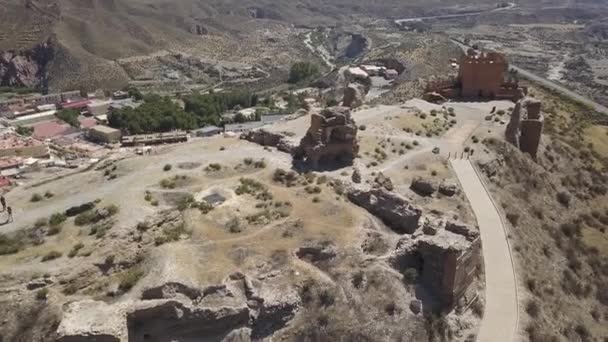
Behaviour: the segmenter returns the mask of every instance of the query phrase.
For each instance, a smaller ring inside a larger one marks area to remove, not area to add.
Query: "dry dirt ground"
[[[237,272],[259,279],[275,279],[275,283],[298,292],[303,299],[298,311],[287,326],[274,332],[274,337],[335,339],[339,336],[365,340],[394,339],[430,340],[435,339],[465,340],[476,332],[479,308],[458,308],[448,315],[435,316],[429,312],[434,305],[432,297],[391,267],[387,260],[400,237],[368,213],[348,202],[343,192],[355,167],[361,170],[364,182],[371,182],[380,171],[391,178],[397,192],[411,199],[425,211],[436,211],[474,224],[475,220],[464,197],[422,197],[410,190],[409,185],[414,176],[437,180],[455,180],[446,162],[448,153],[461,152],[475,130],[488,124],[483,118],[493,107],[508,108],[508,102],[468,103],[449,103],[443,108],[416,99],[398,106],[382,106],[359,109],[352,114],[360,127],[361,156],[353,167],[298,176],[297,185],[289,187],[273,180],[275,169],[291,169],[291,156],[238,139],[221,137],[198,139],[183,144],[157,147],[152,154],[105,162],[95,169],[34,187],[25,184],[6,195],[14,211],[14,222],[2,226],[3,238],[16,235],[14,240],[2,240],[3,246],[18,246],[17,253],[0,256],[0,308],[12,315],[0,318],[0,334],[9,340],[28,340],[51,333],[62,316],[62,303],[89,298],[116,304],[140,298],[145,290],[174,280],[201,289],[220,284]],[[97,223],[83,222],[70,218],[53,230],[50,223],[39,221],[65,209],[98,199],[97,209],[115,204],[119,212]],[[271,129],[293,132],[295,139],[304,134],[310,117],[306,116],[296,120],[275,125]],[[211,211],[187,207],[210,194],[220,194],[226,200]],[[302,246],[331,251],[328,260],[318,260],[297,252]],[[424,316],[410,312],[410,301],[423,299]],[[33,194],[41,194],[42,200],[32,203]],[[15,317],[33,317],[18,324]],[[504,127],[497,123],[490,130]],[[167,222],[153,224],[164,217]]]

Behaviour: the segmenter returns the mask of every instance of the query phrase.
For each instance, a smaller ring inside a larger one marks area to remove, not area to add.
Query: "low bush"
[[[35,296],[37,300],[46,300],[46,299],[48,295],[49,290],[46,288],[42,288],[37,291],[36,292]]]
[[[34,228],[37,229],[45,226],[49,223],[48,222],[46,218],[41,218],[37,220],[36,221],[34,224]]]
[[[56,213],[52,215],[49,220],[49,225],[52,226],[56,226],[60,225],[67,220],[67,218],[65,214],[61,213]]]
[[[171,170],[172,169],[172,165],[170,164],[165,164],[163,168],[163,171],[167,172]]]
[[[84,212],[77,215],[74,220],[74,224],[78,226],[83,226],[92,223],[96,220],[97,215],[96,214],[93,210],[89,210]]]
[[[31,202],[38,202],[42,200],[43,198],[40,194],[36,193],[32,195],[30,199]]]
[[[130,270],[123,273],[119,276],[119,289],[124,292],[125,292],[129,291],[132,287],[136,285],[139,280],[144,276],[144,272],[140,270]]]
[[[51,251],[42,257],[41,261],[44,262],[53,260],[61,257],[62,255],[62,253],[57,251]]]

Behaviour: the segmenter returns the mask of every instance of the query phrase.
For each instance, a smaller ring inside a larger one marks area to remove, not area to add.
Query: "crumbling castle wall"
[[[540,145],[544,123],[544,118],[541,112],[541,102],[533,99],[528,98],[519,100],[514,107],[509,124],[507,126],[505,133],[506,140],[518,148],[523,152],[528,153],[535,159],[538,149]]]
[[[433,225],[433,229],[425,229],[425,235],[417,235],[401,239],[394,254],[391,258],[392,264],[401,270],[412,268],[417,270],[420,278],[421,284],[433,292],[446,306],[451,307],[462,297],[473,282],[480,266],[481,241],[478,232],[471,226],[460,223],[444,223],[440,221],[427,221],[425,225],[429,224]],[[459,229],[447,229],[455,225]]]
[[[359,148],[356,138],[357,131],[357,127],[350,114],[350,109],[346,107],[330,107],[318,114],[311,114],[311,125],[294,154],[294,158],[303,160],[313,168],[318,168],[321,163],[333,163],[337,162],[346,164],[351,163],[358,154]]]
[[[398,233],[405,234],[413,234],[418,227],[422,211],[417,207],[411,204],[408,200],[401,196],[380,188],[367,191],[356,189],[351,189],[348,193],[349,200],[359,206],[365,209],[382,220],[385,224]]]

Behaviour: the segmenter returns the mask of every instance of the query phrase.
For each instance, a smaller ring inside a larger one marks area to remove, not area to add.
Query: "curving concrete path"
[[[517,292],[513,263],[504,225],[501,217],[478,173],[469,160],[464,159],[451,160],[451,164],[472,207],[480,229],[485,270],[486,288],[485,298],[486,302],[484,315],[477,338],[477,342],[511,342],[515,340],[518,322]]]

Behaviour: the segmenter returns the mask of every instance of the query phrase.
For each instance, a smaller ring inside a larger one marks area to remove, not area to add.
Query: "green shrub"
[[[75,257],[82,248],[84,248],[84,244],[79,242],[80,243],[75,244],[71,250],[70,251],[68,255],[69,258],[71,258]]]
[[[139,280],[144,276],[144,272],[140,270],[129,270],[129,271],[122,273],[119,277],[119,289],[124,292],[125,292],[129,291],[132,287],[136,285]]]
[[[36,193],[35,194],[34,193],[30,199],[31,202],[38,202],[42,200],[43,198],[40,194]]]
[[[297,62],[292,65],[290,69],[288,81],[290,83],[298,83],[302,81],[306,80],[319,74],[319,68],[316,64],[309,62],[303,61],[301,62]]]
[[[49,225],[52,226],[56,226],[60,225],[67,220],[67,218],[65,214],[61,213],[56,213],[52,215],[51,216],[49,220]]]
[[[236,234],[237,233],[241,233],[243,230],[240,221],[237,217],[233,217],[226,225],[226,228],[227,226],[229,232],[232,233]]]
[[[254,167],[260,169],[266,168],[266,163],[263,159],[258,161],[257,160],[254,164]]]
[[[54,197],[54,194],[52,192],[48,191],[46,191],[44,195],[45,198],[50,198]]]
[[[117,214],[119,210],[119,208],[118,206],[114,204],[109,204],[111,205],[107,205],[104,209],[107,211],[109,216],[113,216]]]
[[[162,188],[169,189],[173,189],[176,187],[176,183],[175,180],[166,178],[161,180],[160,185]]]
[[[57,251],[51,251],[42,257],[41,261],[44,262],[53,260],[61,257],[62,255],[62,253]]]
[[[89,210],[84,212],[77,215],[74,221],[74,224],[78,226],[83,226],[93,222],[96,218],[96,214],[93,210]]]
[[[23,249],[26,245],[26,239],[27,237],[23,231],[18,233],[11,236],[8,236],[0,233],[0,255],[5,255],[14,254],[18,252]]]
[[[48,223],[47,219],[45,218],[39,218],[34,224],[34,228],[38,229],[39,228],[46,226]]]
[[[163,168],[163,171],[167,172],[171,170],[172,169],[172,165],[170,164],[165,164]]]
[[[37,291],[36,292],[35,296],[37,300],[46,300],[46,299],[48,295],[49,290],[46,288],[42,288]]]
[[[211,163],[204,169],[209,172],[220,171],[222,167],[221,164],[217,163]]]
[[[69,283],[62,291],[62,293],[65,295],[71,295],[75,294],[78,290],[78,287],[73,283]]]
[[[56,235],[60,233],[62,229],[61,225],[55,225],[50,227],[47,233],[48,236],[51,236]]]
[[[155,237],[155,246],[160,246],[164,244],[168,241],[166,237],[164,236],[159,236]]]

